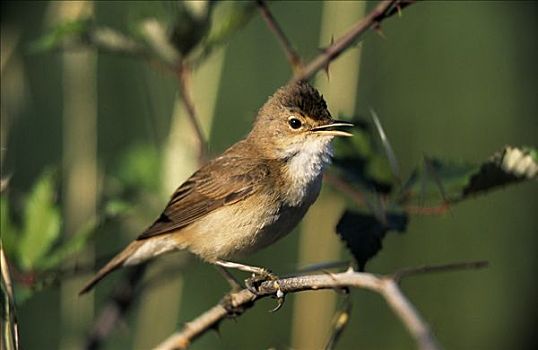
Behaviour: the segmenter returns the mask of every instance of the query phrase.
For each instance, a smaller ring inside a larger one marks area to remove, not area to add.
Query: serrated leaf
[[[481,165],[478,171],[471,176],[467,185],[463,189],[461,194],[465,197],[476,194],[504,185],[525,180],[536,179],[538,172],[538,164],[536,156],[536,149],[512,147],[508,146],[501,151],[493,155],[488,161]]]
[[[455,162],[433,158],[426,158],[425,164],[414,171],[412,175],[406,182],[401,200],[405,201],[410,198],[417,197],[421,199],[452,203],[460,201],[474,195],[481,194],[487,191],[506,185],[536,178],[538,171],[538,163],[535,157],[536,150],[531,148],[507,147],[495,154],[482,164],[474,164],[462,162]]]
[[[31,270],[35,268],[37,263],[48,251],[60,234],[60,229],[61,223],[60,212],[55,202],[54,177],[52,172],[46,171],[36,183],[26,201],[24,213],[24,220],[22,233],[18,248],[21,267],[25,270]]]
[[[408,216],[404,213],[386,213],[384,221],[379,220],[375,215],[356,212],[347,210],[341,218],[336,228],[338,234],[345,243],[347,247],[356,260],[360,271],[364,271],[366,263],[382,249],[382,241],[388,231],[404,232],[408,223]]]

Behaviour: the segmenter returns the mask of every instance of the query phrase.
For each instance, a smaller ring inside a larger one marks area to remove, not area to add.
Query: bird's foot
[[[258,272],[253,273],[251,277],[245,280],[245,285],[247,289],[251,292],[256,295],[260,294],[259,288],[263,282],[270,281],[276,281],[279,279],[277,275],[274,274],[270,271],[266,269],[260,268]]]
[[[285,299],[285,295],[280,288],[280,284],[278,283],[279,277],[268,270],[264,269],[263,273],[259,274],[253,274],[251,278],[245,280],[245,284],[248,290],[257,296],[261,295],[260,294],[260,289],[261,284],[265,282],[272,281],[276,290],[275,296],[277,299],[277,305],[269,312],[276,312],[281,308],[284,303]]]

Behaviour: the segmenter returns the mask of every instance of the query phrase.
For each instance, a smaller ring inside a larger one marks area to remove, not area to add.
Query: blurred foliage
[[[32,52],[41,52],[59,49],[67,49],[79,46],[85,46],[112,53],[122,53],[144,57],[155,57],[167,65],[175,66],[180,60],[187,60],[193,65],[199,64],[216,48],[226,43],[229,38],[246,24],[252,17],[256,10],[255,2],[226,2],[204,1],[195,2],[181,1],[162,1],[160,5],[142,6],[129,24],[130,33],[124,33],[112,28],[98,25],[90,18],[84,18],[59,24],[55,26],[33,42],[30,48]],[[153,20],[158,17],[158,21]],[[174,50],[178,52],[169,52]]]
[[[24,202],[24,208],[20,226],[13,222],[10,212],[7,196],[2,195],[1,199],[2,213],[2,243],[7,255],[18,273],[25,274],[44,273],[48,271],[55,271],[63,265],[76,254],[84,249],[97,224],[95,220],[88,222],[86,226],[63,241],[60,235],[62,223],[60,209],[56,200],[56,177],[54,171],[46,170],[36,182]],[[31,280],[29,287],[34,287]]]
[[[38,268],[56,240],[59,238],[61,225],[61,216],[55,200],[54,175],[53,171],[45,171],[44,173],[34,186],[31,192],[26,199],[22,218],[22,225],[18,227],[12,223],[9,215],[10,211],[6,199],[2,195],[2,236],[8,256],[12,257],[23,270],[33,270]]]
[[[135,145],[126,152],[108,178],[105,185],[109,196],[105,198],[97,217],[93,217],[72,234],[61,237],[62,225],[60,209],[57,199],[57,188],[58,177],[55,171],[45,170],[33,186],[31,191],[24,200],[23,215],[19,218],[12,218],[14,211],[8,200],[7,191],[0,196],[0,214],[2,238],[2,246],[18,274],[25,277],[27,283],[17,286],[18,303],[24,302],[37,290],[50,286],[50,281],[72,274],[70,266],[74,258],[83,251],[97,230],[102,230],[109,219],[116,218],[129,213],[133,214],[133,209],[143,210],[147,204],[137,206],[133,204],[146,194],[158,192],[160,161],[159,156],[154,149],[145,145]]]
[[[155,148],[150,146],[137,144],[129,148],[126,153],[122,155],[118,162],[118,166],[114,169],[113,173],[118,183],[128,191],[142,190],[147,191],[153,191],[157,192],[160,188],[161,168],[161,160],[160,155]]]

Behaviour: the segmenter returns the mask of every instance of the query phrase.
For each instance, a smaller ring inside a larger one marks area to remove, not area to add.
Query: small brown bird
[[[227,268],[235,268],[257,274],[267,273],[265,269],[226,261],[251,253],[272,243],[287,234],[296,226],[319,195],[323,170],[330,161],[332,152],[330,143],[334,136],[352,136],[338,127],[353,126],[349,123],[333,120],[321,95],[307,81],[287,85],[276,91],[260,109],[252,129],[246,138],[233,145],[221,155],[204,165],[176,190],[160,217],[136,239],[104,266],[82,290],[81,294],[88,291],[107,274],[120,267],[137,264],[162,254],[178,250],[187,250],[208,262]]]

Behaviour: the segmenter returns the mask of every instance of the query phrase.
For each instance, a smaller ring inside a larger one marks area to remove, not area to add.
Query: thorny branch
[[[352,26],[350,30],[343,35],[322,51],[323,52],[306,65],[304,69],[293,77],[291,81],[308,80],[321,69],[326,69],[330,63],[351,46],[366,32],[371,28],[378,29],[382,21],[390,17],[404,8],[414,3],[416,0],[383,0],[368,15]]]
[[[208,330],[216,326],[226,317],[239,314],[252,307],[257,300],[279,293],[291,293],[308,290],[331,289],[350,287],[367,289],[378,293],[383,296],[387,303],[399,317],[415,339],[420,349],[438,349],[436,342],[427,325],[422,319],[417,311],[401,292],[398,286],[399,279],[412,274],[456,269],[479,268],[485,265],[476,263],[403,270],[391,276],[381,276],[365,273],[359,273],[352,270],[336,274],[310,275],[298,276],[264,283],[260,286],[258,296],[246,289],[228,294],[223,301],[187,324],[181,331],[171,336],[156,348],[161,349],[183,349],[188,347],[191,342],[202,335]],[[414,0],[385,0],[380,2],[376,8],[360,21],[355,24],[348,32],[334,42],[308,64],[304,65],[302,60],[271,13],[263,0],[257,1],[261,15],[280,43],[293,70],[294,76],[291,81],[305,80],[309,79],[320,70],[325,68],[342,53],[351,46],[366,32],[371,28],[378,29],[382,21],[414,2]],[[190,93],[189,77],[191,72],[190,68],[182,62],[178,62],[176,70],[180,92],[199,143],[199,156],[201,160],[206,156],[206,142]],[[89,339],[88,348],[95,348],[127,309],[133,296],[133,294],[115,296],[109,307],[105,308],[101,316],[109,321],[105,323],[110,327],[96,328]],[[360,192],[354,191],[354,198],[358,204],[365,201]],[[332,184],[338,187],[343,183],[332,178]],[[129,281],[131,287],[137,281]]]
[[[401,291],[398,285],[399,280],[403,277],[410,275],[409,270],[413,274],[434,271],[445,271],[482,268],[488,266],[486,262],[463,263],[424,267],[419,269],[406,269],[387,276],[356,272],[350,268],[344,272],[330,274],[304,275],[263,282],[259,287],[257,295],[246,289],[228,294],[222,301],[185,325],[182,330],[172,335],[155,348],[159,350],[185,349],[189,347],[190,343],[211,329],[216,328],[223,319],[241,314],[251,307],[259,300],[271,296],[276,296],[281,293],[285,294],[311,290],[328,289],[355,288],[365,289],[378,293],[384,298],[388,305],[400,319],[415,340],[419,349],[424,350],[431,350],[440,349],[427,324]]]

